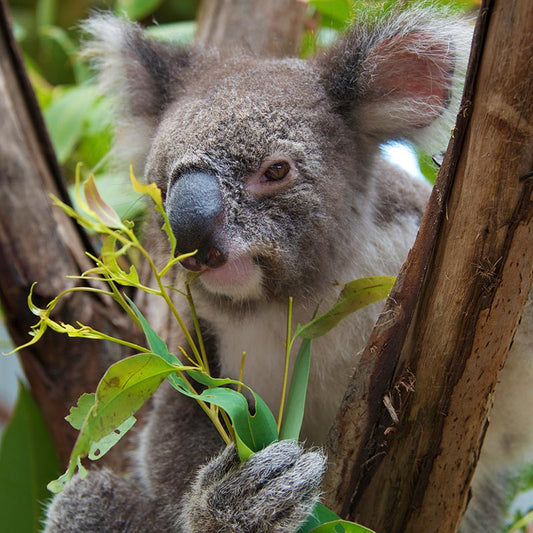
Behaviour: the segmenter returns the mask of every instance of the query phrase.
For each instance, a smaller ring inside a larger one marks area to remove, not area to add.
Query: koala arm
[[[241,464],[232,445],[200,467],[221,448],[221,440],[207,418],[194,401],[180,395],[165,384],[156,395],[153,412],[148,417],[149,421],[140,436],[140,444],[135,463],[137,472],[129,478],[122,478],[106,469],[91,471],[83,481],[77,475],[63,492],[55,497],[48,510],[45,533],[134,532],[196,532],[227,531],[247,533],[284,533],[295,532],[311,511],[319,496],[319,486],[325,467],[325,456],[319,451],[305,452],[300,445],[289,441],[274,443]]]
[[[325,456],[319,451],[305,452],[300,445],[289,441],[274,443],[241,464],[232,445],[199,468],[206,460],[221,449],[221,440],[206,416],[194,402],[181,396],[165,384],[159,392],[150,421],[145,430],[147,438],[139,450],[146,455],[140,459],[150,492],[154,495],[172,524],[180,524],[178,531],[194,533],[217,531],[256,533],[266,532],[279,533],[296,532],[318,500],[320,482],[325,468]]]
[[[62,493],[56,495],[47,510],[44,533],[91,533],[100,532],[113,533],[132,532],[157,533],[169,531],[169,524],[159,511],[157,502],[151,498],[133,480],[123,479],[107,469],[91,470],[85,479],[75,476]]]

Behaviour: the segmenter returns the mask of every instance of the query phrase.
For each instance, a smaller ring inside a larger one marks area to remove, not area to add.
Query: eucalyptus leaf
[[[82,427],[86,419],[89,412],[93,407],[96,401],[96,393],[84,393],[79,398],[76,406],[71,407],[69,415],[64,418],[71,424],[71,426],[79,431]]]
[[[48,488],[54,492],[60,491],[68,481],[81,466],[81,459],[87,456],[94,451],[97,444],[108,449],[114,443],[112,433],[117,431],[122,435],[132,424],[127,428],[129,419],[157,389],[164,379],[176,371],[176,366],[170,364],[156,354],[150,353],[142,353],[119,361],[111,366],[103,376],[97,388],[94,405],[88,409],[69,461],[67,472],[58,479],[48,484]],[[79,417],[76,415],[76,423],[79,424]],[[110,437],[102,442],[105,437]]]
[[[340,519],[335,513],[320,503],[316,503],[312,513],[304,524],[296,533],[375,533],[371,530],[358,524]]]
[[[304,339],[300,347],[297,357],[295,361],[284,413],[280,430],[280,440],[285,439],[292,439],[298,441],[304,414],[306,394],[308,383],[311,353],[311,339]]]
[[[123,228],[124,226],[119,216],[103,199],[99,193],[95,183],[94,175],[91,175],[85,182],[83,186],[85,196],[90,213],[93,215],[105,225],[109,228]]]
[[[297,336],[308,339],[316,338],[325,334],[340,322],[344,318],[350,314],[365,306],[378,301],[386,297],[394,284],[395,278],[388,276],[373,276],[355,280],[346,284],[341,292],[337,301],[333,307],[325,313],[315,318],[305,325],[298,328],[296,332]]]
[[[127,273],[119,264],[117,258],[117,252],[115,251],[115,247],[117,239],[114,235],[109,235],[105,239],[101,249],[101,256],[103,265],[105,266],[107,270],[106,274],[110,275],[111,279],[123,285],[137,287],[141,284],[139,278],[135,265],[131,265]]]
[[[255,407],[255,414],[250,414],[247,400],[241,393],[227,388],[206,389],[200,396],[202,400],[221,407],[230,417],[236,435],[239,439],[237,443],[237,449],[241,460],[247,459],[253,452],[257,452],[278,439],[276,421],[269,408],[261,398],[254,393]]]
[[[438,172],[438,168],[431,156],[419,149],[415,148],[414,150],[419,165],[420,171],[430,184],[434,185]]]
[[[187,374],[196,381],[200,383],[209,387],[219,387],[227,385],[244,385],[237,380],[229,378],[215,378],[206,373],[201,371],[191,370],[187,370]]]
[[[276,420],[265,402],[253,392],[255,403],[255,413],[251,415],[247,400],[242,394],[232,389],[223,387],[216,387],[205,390],[200,394],[196,394],[190,391],[179,377],[171,376],[170,383],[180,392],[190,397],[222,408],[230,418],[235,435],[238,454],[241,461],[246,460],[252,453],[257,452],[278,439]]]
[[[177,370],[176,366],[168,363],[161,357],[153,353],[142,353],[124,359],[110,366],[102,378],[96,390],[96,401],[92,415],[89,419],[89,423],[94,440],[98,440],[112,431],[139,409],[148,398],[154,393],[165,378]],[[98,422],[92,422],[92,418],[99,418]]]
[[[155,209],[162,217],[164,222],[162,228],[168,239],[171,246],[170,258],[174,257],[176,249],[176,238],[174,234],[162,203],[162,196],[160,190],[155,183],[145,184],[138,181],[133,172],[133,169],[130,165],[130,179],[134,189],[137,193],[149,195],[155,204]]]
[[[374,533],[373,531],[365,527],[355,523],[342,520],[341,519],[330,522],[324,523],[309,532],[312,533]]]
[[[167,363],[181,366],[181,363],[175,355],[170,353],[166,344],[161,338],[153,329],[135,304],[126,294],[125,298],[136,314],[140,321],[141,325],[151,351],[164,359]]]
[[[188,45],[192,43],[196,29],[196,21],[182,21],[171,23],[161,24],[150,26],[146,29],[146,33],[152,38],[169,43],[180,45]]]
[[[96,442],[91,443],[91,445],[88,456],[92,461],[100,458],[103,456],[132,428],[136,421],[135,416],[131,416],[116,428],[112,432]]]
[[[338,520],[339,516],[332,511],[321,503],[317,503],[306,521],[300,528],[297,533],[309,533],[322,524],[333,521]]]

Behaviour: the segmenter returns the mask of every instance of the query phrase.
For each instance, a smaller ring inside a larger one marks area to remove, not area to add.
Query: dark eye
[[[266,181],[279,181],[286,177],[290,170],[290,164],[285,161],[279,161],[269,166],[264,172],[263,176]]]

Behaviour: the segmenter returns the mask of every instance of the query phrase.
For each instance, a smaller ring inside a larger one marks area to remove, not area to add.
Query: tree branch
[[[301,0],[271,0],[267,2],[255,0],[203,0],[199,14],[196,43],[204,47],[214,47],[222,51],[230,52],[243,49],[264,57],[275,57],[294,56],[298,55],[304,25],[307,3]]]
[[[484,2],[477,27],[465,95],[448,153],[422,222],[421,231],[365,349],[330,436],[332,464],[326,481],[332,506],[380,532],[455,531],[466,506],[469,486],[486,428],[493,393],[531,287],[533,272],[533,180],[522,179],[533,167],[533,82],[530,72],[531,52],[530,28],[533,23],[533,6],[526,0],[500,1]],[[390,417],[391,404],[400,420],[396,425]]]
[[[0,196],[3,200],[0,221],[0,299],[5,310],[8,330],[16,345],[30,341],[28,333],[38,319],[28,310],[27,299],[31,285],[37,280],[34,295],[36,304],[43,307],[60,292],[74,284],[66,275],[77,275],[91,266],[84,252],[92,248],[83,231],[59,209],[53,207],[48,194],[53,193],[68,203],[68,198],[59,168],[37,103],[11,32],[6,6],[2,0],[0,8],[0,82],[2,97],[0,101],[0,122],[2,129],[2,141],[0,145]],[[94,390],[99,378],[108,365],[122,355],[116,346],[71,338],[48,331],[41,341],[20,353],[21,362],[35,398],[45,417],[62,462],[66,464],[77,433],[63,419],[82,392]],[[95,297],[87,294],[65,299],[54,318],[69,322],[79,320],[104,331],[132,336],[123,330],[128,328],[117,309]]]

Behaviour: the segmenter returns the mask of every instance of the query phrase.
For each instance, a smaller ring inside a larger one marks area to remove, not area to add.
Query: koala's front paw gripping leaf
[[[232,445],[201,469],[190,493],[185,497],[182,518],[184,530],[193,532],[227,530],[245,533],[269,533],[295,532],[306,520],[319,498],[319,487],[325,468],[326,457],[319,451],[306,451],[297,443],[287,440],[274,443],[252,456],[245,463],[240,463]]]

